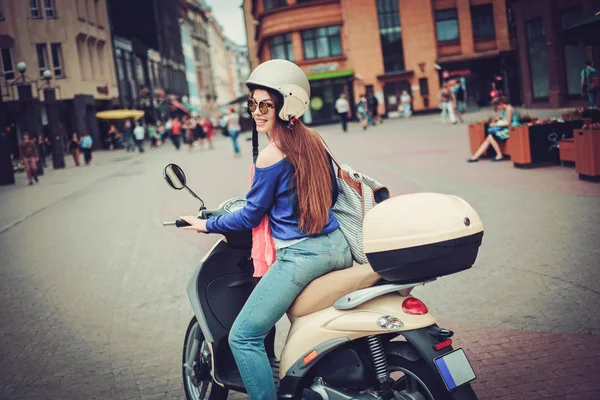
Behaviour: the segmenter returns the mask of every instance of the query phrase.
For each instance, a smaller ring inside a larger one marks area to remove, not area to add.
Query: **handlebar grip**
[[[175,225],[177,228],[181,227],[190,226],[190,224],[184,220],[178,219],[177,221],[176,219]]]

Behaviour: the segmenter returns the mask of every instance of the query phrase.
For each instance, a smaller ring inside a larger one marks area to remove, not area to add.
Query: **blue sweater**
[[[265,168],[256,167],[252,186],[246,197],[247,203],[245,207],[230,214],[209,218],[207,222],[207,230],[212,233],[224,233],[251,229],[259,225],[264,216],[268,214],[272,236],[277,239],[284,240],[300,239],[309,236],[304,232],[300,231],[295,207],[297,202],[297,197],[294,187],[294,169],[290,162],[285,158],[275,164]],[[331,233],[340,226],[330,209],[329,214],[329,220],[322,232],[315,236]],[[332,165],[331,174],[333,185],[333,205],[337,199],[338,188]]]

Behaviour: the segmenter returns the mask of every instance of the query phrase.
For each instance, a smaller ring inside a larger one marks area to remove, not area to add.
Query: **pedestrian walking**
[[[117,146],[119,134],[115,125],[111,124],[108,131],[107,138],[109,146],[109,150],[112,151],[117,147],[118,149],[118,144]]]
[[[412,114],[412,99],[410,95],[407,90],[403,90],[401,95],[400,98],[400,106],[401,110],[398,110],[402,112],[403,112],[404,118],[409,118]]]
[[[45,142],[44,138],[42,135],[38,135],[37,138],[37,146],[38,150],[39,160],[38,172],[43,171],[42,167],[47,169],[47,157],[48,153],[47,146]]]
[[[157,121],[157,146],[159,147],[164,143],[165,129],[165,125],[164,125],[161,120]]]
[[[347,132],[348,113],[350,110],[350,106],[348,101],[346,98],[346,94],[342,92],[339,97],[336,101],[335,106],[336,111],[340,118],[342,126],[343,132]]]
[[[22,142],[19,145],[19,149],[20,159],[22,163],[25,167],[27,177],[29,181],[29,185],[33,185],[33,181],[38,182],[37,165],[36,165],[39,158],[37,147],[35,143],[31,141],[28,133],[24,133]]]
[[[170,133],[172,142],[177,150],[180,150],[181,142],[181,136],[182,124],[178,117],[174,118],[173,117],[171,124],[172,124]]]
[[[202,125],[201,120],[196,113],[195,114],[194,112],[192,121],[193,131],[194,138],[198,141],[200,149],[202,152],[204,149],[205,139],[207,138],[205,130],[204,130]]]
[[[134,151],[135,151],[135,145],[133,135],[133,129],[130,120],[126,120],[124,126],[123,138],[125,143],[124,144],[125,147],[127,152]]]
[[[445,125],[446,123],[446,119],[449,118],[452,123],[455,124],[457,123],[454,113],[454,96],[451,91],[449,82],[446,82],[442,87],[439,96],[441,111],[441,116],[442,124]]]
[[[366,130],[367,128],[369,117],[369,113],[367,99],[365,95],[363,94],[360,98],[357,104],[357,110],[361,126],[363,127],[363,130]]]
[[[154,122],[150,122],[148,125],[148,133],[149,139],[150,137],[151,148],[156,148],[158,139],[157,128]]]
[[[211,119],[206,116],[201,120],[201,125],[209,143],[209,147],[210,149],[214,149],[214,141],[215,127],[211,120]]]
[[[379,105],[378,99],[374,96],[373,92],[369,92],[367,96],[368,107],[369,115],[371,119],[371,124],[374,125],[381,123],[381,119],[378,113],[378,103]]]
[[[136,121],[136,126],[134,129],[134,133],[135,141],[136,145],[138,148],[139,153],[144,153],[145,128],[144,127],[141,123],[140,121]]]
[[[70,152],[73,158],[76,167],[80,166],[80,141],[79,141],[77,133],[73,133],[72,138],[68,145],[69,152]]]
[[[173,120],[170,116],[165,123],[163,135],[161,139],[164,144],[167,140],[167,139],[171,138],[172,134],[172,124]]]
[[[88,166],[92,159],[92,148],[93,140],[90,135],[85,132],[82,133],[82,138],[80,143],[80,147],[84,154],[84,159],[86,166],[87,164]]]
[[[238,115],[233,107],[229,109],[229,114],[225,121],[225,127],[229,135],[232,140],[234,152],[234,157],[238,158],[241,157],[241,151],[239,147],[238,141],[238,137],[241,130],[239,119],[239,115]]]
[[[460,81],[454,81],[453,92],[455,99],[455,104],[456,116],[461,123],[464,123],[462,116],[466,110],[465,92]]]
[[[588,106],[594,108],[597,104],[597,97],[600,90],[600,75],[596,69],[592,67],[592,62],[588,60],[585,62],[585,66],[581,72],[581,79],[582,95],[587,97],[588,102]]]

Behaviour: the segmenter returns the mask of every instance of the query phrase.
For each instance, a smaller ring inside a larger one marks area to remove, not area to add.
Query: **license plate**
[[[476,376],[463,350],[464,349],[458,349],[434,359],[434,361],[443,380],[448,390],[451,391],[476,379]]]

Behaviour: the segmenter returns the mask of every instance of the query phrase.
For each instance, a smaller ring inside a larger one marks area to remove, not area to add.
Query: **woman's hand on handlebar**
[[[201,232],[208,233],[206,226],[206,224],[207,220],[203,219],[198,219],[197,217],[193,216],[182,216],[179,218],[189,223],[190,225],[182,228],[182,229],[189,230],[195,230],[199,233]]]

